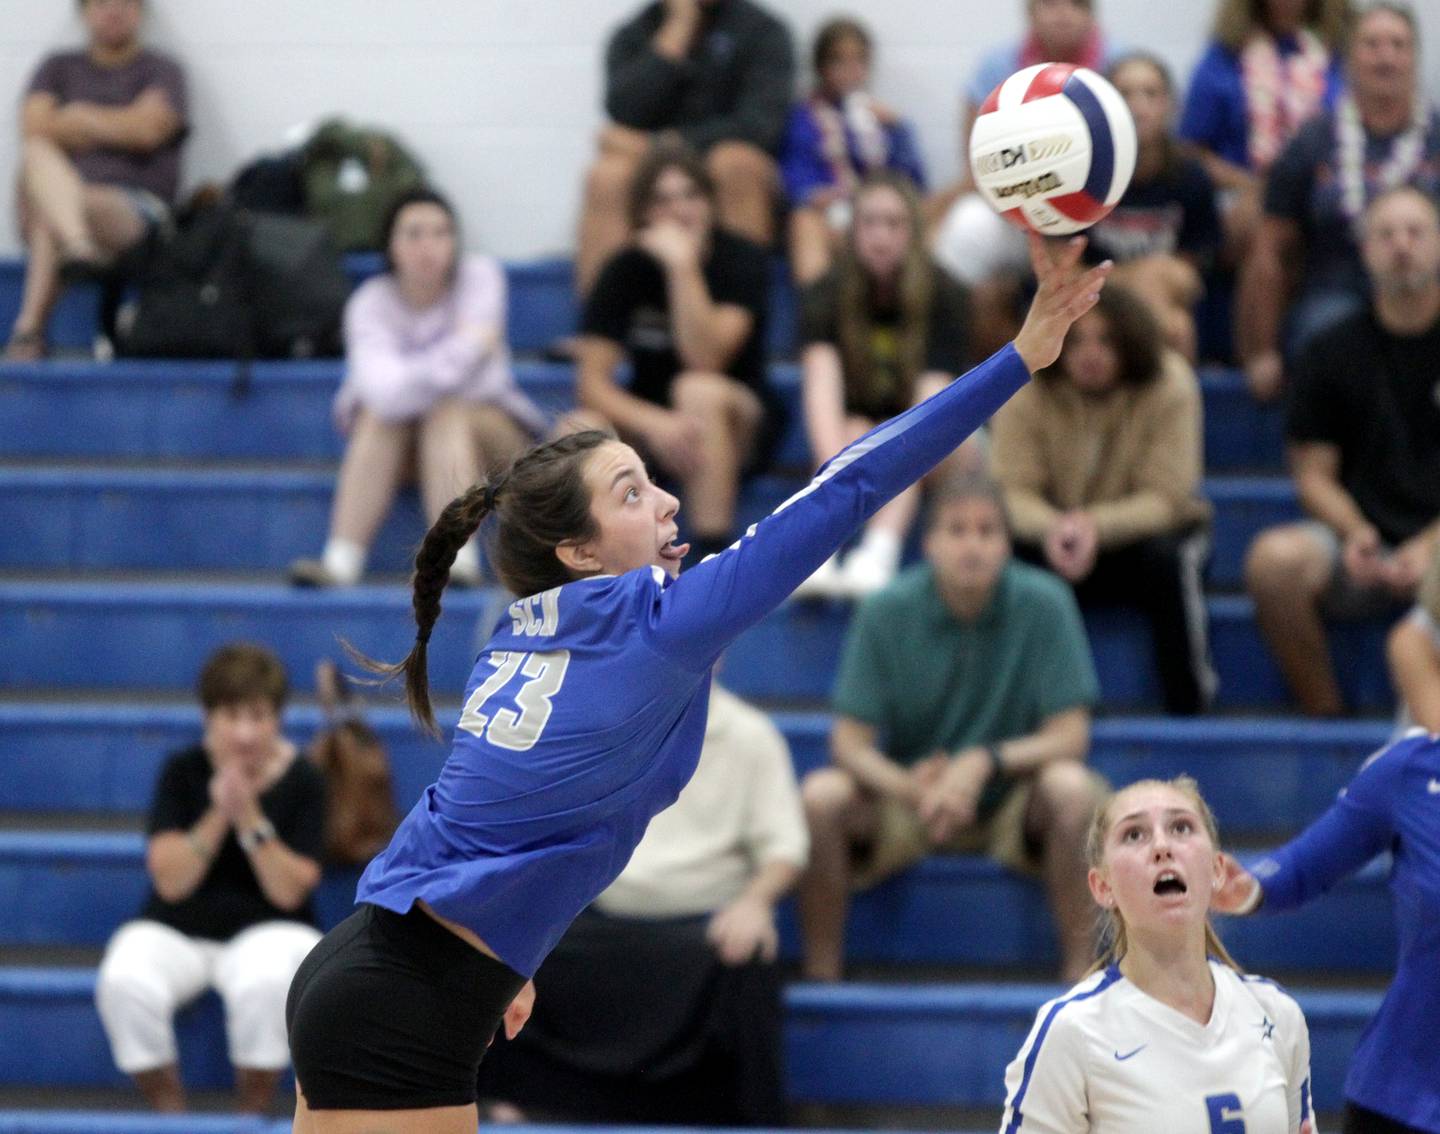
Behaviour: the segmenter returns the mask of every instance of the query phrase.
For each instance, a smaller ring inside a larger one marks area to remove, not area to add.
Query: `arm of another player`
[[[1319,895],[1388,847],[1394,834],[1393,811],[1398,784],[1411,752],[1426,738],[1407,737],[1372,756],[1328,810],[1291,842],[1255,864],[1252,873],[1226,854],[1226,879],[1211,901],[1216,912],[1245,915],[1264,905],[1268,909],[1289,910]]]
[[[1013,343],[935,395],[866,434],[827,463],[807,487],[781,505],[734,546],[689,571],[661,594],[649,627],[658,650],[698,670],[707,667],[735,637],[782,602],[871,515],[950,454],[1038,370],[1054,363],[1070,325],[1093,306],[1112,266],[1107,262],[1087,271],[1079,261],[1086,242],[1080,237],[1053,251],[1035,235],[1031,238],[1031,258],[1040,285],[1024,325]]]

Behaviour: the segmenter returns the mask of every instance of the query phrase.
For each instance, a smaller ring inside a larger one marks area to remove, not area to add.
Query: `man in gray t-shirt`
[[[80,11],[90,39],[84,50],[52,54],[41,63],[28,85],[21,112],[20,228],[29,252],[22,302],[4,356],[11,360],[33,360],[45,355],[45,323],[59,295],[61,264],[100,268],[140,241],[151,227],[165,218],[178,190],[180,149],[187,131],[186,89],[182,70],[172,59],[143,47],[139,37],[144,0],[80,0]]]

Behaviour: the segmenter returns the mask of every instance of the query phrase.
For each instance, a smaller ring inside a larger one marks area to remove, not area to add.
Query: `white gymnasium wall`
[[[472,244],[514,259],[563,251],[570,247],[581,179],[600,117],[600,54],[609,29],[638,6],[638,0],[287,0],[149,0],[149,39],[184,59],[191,79],[193,135],[186,156],[186,183],[226,178],[248,157],[278,144],[289,126],[336,112],[387,126],[408,140],[460,206]],[[1017,34],[1023,0],[769,0],[771,9],[790,21],[803,62],[813,28],[839,10],[857,14],[874,28],[880,48],[875,86],[878,94],[915,120],[933,177],[942,183],[958,169],[958,93],[983,48]],[[1171,62],[1182,79],[1200,52],[1213,7],[1212,0],[1102,0],[1105,26],[1127,45],[1149,47]],[[54,46],[79,41],[81,30],[72,0],[0,0],[0,105],[14,107],[38,58]],[[1440,95],[1440,2],[1418,2],[1428,44],[1427,87]],[[0,145],[0,186],[13,183],[16,135],[7,130]],[[12,220],[0,226],[0,252],[14,252],[16,241]]]

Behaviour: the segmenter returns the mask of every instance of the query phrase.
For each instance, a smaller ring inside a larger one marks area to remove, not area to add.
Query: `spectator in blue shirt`
[[[873,51],[872,35],[859,21],[845,16],[829,20],[818,32],[812,54],[817,83],[811,95],[791,109],[781,153],[781,172],[792,211],[789,223],[789,252],[794,278],[803,286],[821,277],[831,263],[840,235],[848,228],[851,200],[865,175],[885,168],[904,174],[922,191],[925,185],[925,172],[910,125],[868,92]]]

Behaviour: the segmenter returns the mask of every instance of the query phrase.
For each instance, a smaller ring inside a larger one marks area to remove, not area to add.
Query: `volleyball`
[[[991,92],[978,111],[970,136],[970,160],[974,179],[982,195],[1001,216],[1020,227],[1046,235],[1063,235],[1083,230],[1108,215],[1124,194],[1134,170],[1137,146],[1134,122],[1124,98],[1105,78],[1091,70],[1070,64],[1046,63],[1028,67],[1013,74]]]

